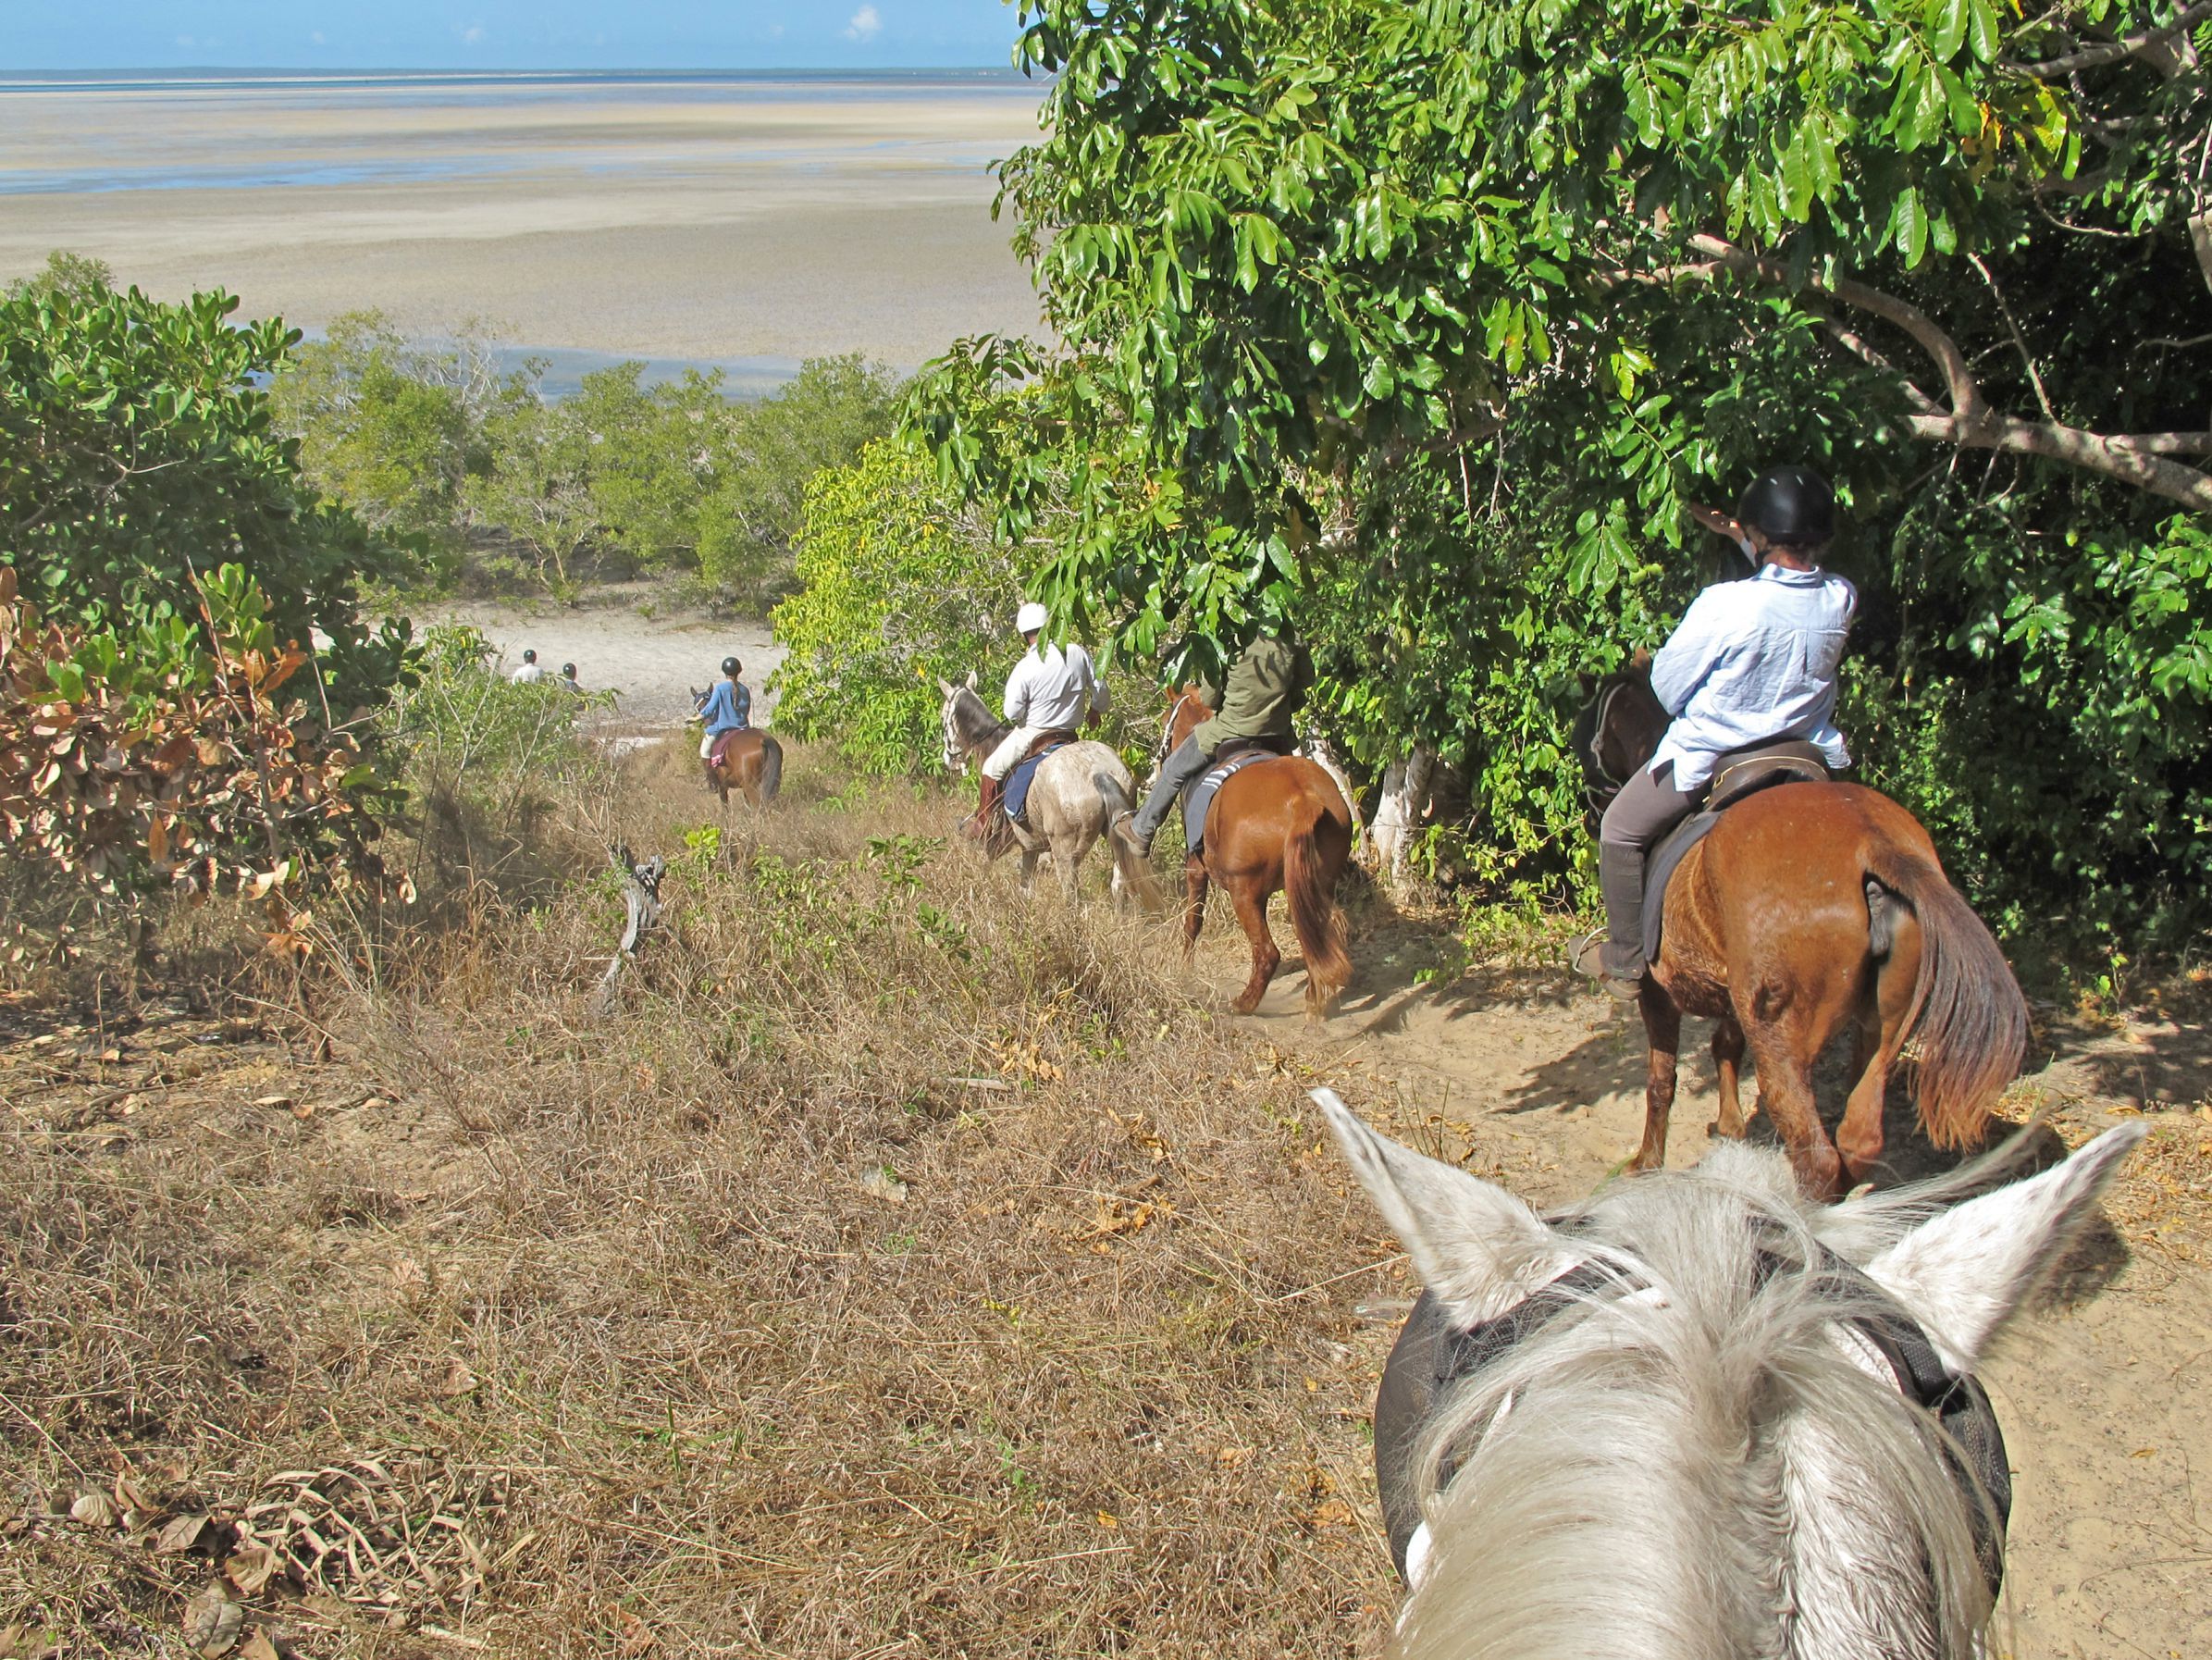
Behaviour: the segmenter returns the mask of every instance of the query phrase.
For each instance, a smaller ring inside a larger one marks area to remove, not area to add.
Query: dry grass
[[[9,1535],[0,1552],[0,1654],[52,1641],[69,1653],[181,1653],[186,1601],[225,1575],[247,1612],[237,1635],[311,1654],[1341,1654],[1373,1650],[1392,1601],[1372,1501],[1351,1306],[1389,1254],[1308,1120],[1296,1063],[1202,1013],[1156,927],[1013,898],[1010,873],[937,844],[950,812],[907,791],[855,792],[827,811],[814,758],[796,757],[784,806],[683,852],[712,810],[674,757],[562,811],[574,870],[601,836],[671,854],[671,931],[649,943],[612,1018],[591,1022],[586,1002],[622,913],[612,879],[587,878],[527,909],[477,881],[439,933],[352,937],[316,1011],[336,1058],[282,1024],[241,1033],[174,1010],[93,1034],[0,1007],[0,1418]]]

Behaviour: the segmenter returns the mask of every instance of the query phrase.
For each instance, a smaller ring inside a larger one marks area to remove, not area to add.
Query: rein
[[[1159,736],[1153,756],[1155,779],[1165,765],[1173,747],[1173,733],[1185,706],[1194,694],[1185,689],[1168,709],[1163,720]]]

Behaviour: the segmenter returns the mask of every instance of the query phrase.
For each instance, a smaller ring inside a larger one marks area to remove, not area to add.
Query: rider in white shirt
[[[1634,998],[1645,972],[1643,923],[1645,862],[1652,848],[1703,801],[1718,760],[1749,746],[1800,738],[1819,748],[1832,772],[1850,764],[1843,736],[1835,725],[1839,666],[1858,600],[1854,585],[1819,564],[1835,530],[1834,494],[1826,481],[1802,466],[1786,466],[1764,475],[1747,491],[1733,520],[1705,509],[1693,510],[1707,527],[1733,538],[1756,568],[1749,579],[1717,584],[1703,590],[1650,664],[1651,688],[1673,719],[1650,763],[1630,779],[1605,811],[1600,829],[1600,875],[1608,927],[1577,942],[1572,961],[1619,998]]]
[[[1054,730],[1078,731],[1093,716],[1105,714],[1111,702],[1106,687],[1097,676],[1089,652],[1080,644],[1050,645],[1040,638],[1048,618],[1044,605],[1032,601],[1020,605],[1015,623],[1027,649],[1007,681],[1003,704],[1004,717],[1014,728],[983,762],[982,796],[974,824],[985,827],[1003,792],[1004,781],[1041,736]]]
[[[549,671],[538,663],[535,649],[523,651],[521,666],[513,673],[512,679],[514,684],[533,684],[544,681],[549,677]]]

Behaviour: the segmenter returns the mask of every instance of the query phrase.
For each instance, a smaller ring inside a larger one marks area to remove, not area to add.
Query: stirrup
[[[1604,965],[1603,953],[1609,940],[1607,929],[1598,928],[1569,942],[1568,965],[1574,972],[1592,980],[1602,989],[1616,999],[1625,1002],[1636,1002],[1641,998],[1641,975],[1630,979],[1612,972]]]

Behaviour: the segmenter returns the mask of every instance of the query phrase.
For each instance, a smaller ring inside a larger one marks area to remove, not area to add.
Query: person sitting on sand
[[[749,729],[750,690],[739,679],[743,664],[733,655],[724,659],[720,666],[724,678],[695,697],[695,710],[704,720],[705,732],[699,751],[710,789],[717,789],[714,755],[718,744],[725,734]]]
[[[523,651],[521,666],[513,673],[512,679],[514,684],[521,685],[540,683],[549,677],[547,669],[538,663],[537,653],[533,648]]]

